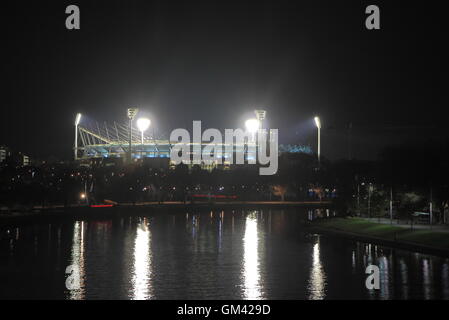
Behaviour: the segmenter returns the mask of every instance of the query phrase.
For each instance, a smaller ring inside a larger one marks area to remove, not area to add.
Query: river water
[[[155,213],[139,216],[127,216],[104,220],[89,219],[78,221],[65,220],[0,229],[0,299],[20,298],[33,299],[449,299],[449,259],[328,236],[322,236],[308,232],[303,222],[308,218],[308,210],[276,210]],[[365,283],[367,266],[373,264],[380,268],[380,289],[367,290]],[[75,271],[70,276],[65,272],[69,265]]]

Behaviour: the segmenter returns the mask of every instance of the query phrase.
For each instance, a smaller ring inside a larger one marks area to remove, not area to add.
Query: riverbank
[[[316,201],[299,201],[291,202],[287,201],[283,202],[273,201],[226,201],[220,202],[197,202],[193,203],[175,202],[162,202],[164,203],[152,202],[122,203],[111,207],[70,206],[60,205],[42,208],[43,207],[35,207],[30,211],[4,213],[0,214],[0,225],[7,225],[24,222],[36,222],[44,220],[65,219],[76,219],[89,218],[102,219],[119,216],[144,214],[158,212],[181,212],[215,210],[253,210],[264,209],[271,210],[293,208],[320,208],[332,206],[332,202],[324,201],[320,202]]]
[[[379,223],[360,218],[346,217],[348,218],[337,218],[317,220],[313,221],[309,226],[311,230],[317,233],[341,236],[356,240],[365,241],[398,248],[445,256],[449,256],[449,234],[446,232],[441,232],[429,229],[423,229],[413,230],[404,227]]]

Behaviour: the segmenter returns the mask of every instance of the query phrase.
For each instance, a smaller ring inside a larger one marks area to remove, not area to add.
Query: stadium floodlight
[[[251,138],[254,143],[255,141],[255,136],[257,132],[260,128],[260,121],[256,119],[248,119],[245,123],[246,130],[251,134]]]
[[[139,109],[137,108],[128,108],[127,110],[127,114],[129,121],[129,141],[128,160],[130,164],[132,161],[132,122],[134,118],[137,114]]]
[[[141,130],[141,142],[142,146],[141,157],[141,159],[143,154],[144,140],[144,132],[148,129],[151,124],[151,120],[147,118],[139,118],[137,121],[137,126],[139,130],[140,132]]]
[[[314,119],[315,121],[315,123],[318,129],[321,129],[321,124],[320,119],[317,115]]]
[[[133,120],[137,114],[139,109],[137,108],[128,108],[127,111],[127,115],[130,120]]]
[[[321,122],[319,117],[317,116],[314,118],[316,126],[318,130],[318,145],[317,150],[318,162],[320,165],[320,148],[321,150],[320,138]]]
[[[78,158],[78,126],[81,120],[81,113],[79,113],[76,115],[75,124],[75,133],[74,150],[74,160],[77,160]]]
[[[151,124],[151,123],[150,119],[146,118],[139,118],[137,121],[137,126],[140,132],[141,130],[142,134],[144,132],[148,129]]]
[[[254,112],[255,113],[258,120],[261,121],[265,120],[266,116],[266,110],[263,110],[258,109],[254,110]]]
[[[253,134],[257,132],[259,130],[260,126],[260,121],[256,119],[248,119],[245,123],[245,124],[247,131]]]
[[[81,115],[82,117],[81,113],[78,113],[76,116],[75,122],[75,126],[78,126],[81,120]]]
[[[264,126],[264,122],[266,118],[266,110],[262,110],[258,109],[259,110],[254,110],[254,112],[256,116],[257,120],[259,120],[260,124],[260,129],[265,129]]]

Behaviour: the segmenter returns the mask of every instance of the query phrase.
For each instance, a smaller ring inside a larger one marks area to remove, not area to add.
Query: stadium
[[[105,122],[101,124],[93,119],[83,117],[78,113],[75,124],[75,132],[74,155],[75,160],[82,160],[98,158],[126,158],[130,151],[130,139],[131,141],[131,153],[132,159],[149,158],[169,158],[171,147],[169,140],[157,139],[152,135],[138,131],[139,130],[132,125],[131,130],[127,124],[114,122],[112,124]]]
[[[94,161],[101,161],[105,159],[114,159],[123,162],[129,161],[133,162],[142,161],[158,163],[161,165],[174,165],[170,160],[170,153],[174,144],[165,137],[158,134],[153,130],[148,130],[150,126],[150,120],[146,119],[149,122],[143,126],[138,124],[142,118],[135,121],[131,120],[127,123],[112,122],[114,123],[99,122],[84,115],[77,114],[75,124],[74,160],[83,163]],[[257,142],[249,142],[246,144],[234,144],[233,149],[234,153],[240,152],[244,154],[245,161],[256,159],[257,146]],[[226,156],[218,153],[216,159],[202,161],[201,166],[204,169],[211,169],[219,167],[228,168],[233,164]],[[262,110],[255,110],[256,119],[249,119],[246,124],[247,129],[254,132],[258,130],[262,127],[266,112]],[[312,153],[311,149],[307,146],[287,145],[280,145],[278,150],[282,153]],[[223,150],[226,146],[224,143],[218,144],[217,142],[216,147]],[[189,143],[189,149],[192,150],[192,156],[196,148],[191,148],[195,143]],[[210,143],[203,142],[202,148]]]
[[[113,159],[121,160],[123,162],[129,161],[133,162],[142,161],[173,165],[172,161],[170,161],[170,153],[174,144],[164,137],[155,134],[154,130],[148,130],[149,122],[145,129],[138,125],[141,118],[136,121],[131,120],[128,124],[115,122],[111,123],[100,123],[88,117],[79,114],[76,116],[75,127],[74,156],[75,161],[86,162],[94,160]],[[200,166],[204,169],[212,169],[216,167],[221,167],[228,168],[231,164],[227,157],[218,152],[217,158],[210,160],[203,160]],[[241,152],[245,154],[245,160],[255,159],[257,143],[241,144],[232,145],[234,153]],[[188,146],[192,157],[195,149],[191,147],[196,143],[189,143]],[[214,145],[220,149],[226,146],[224,143],[218,144]],[[255,148],[247,148],[250,144]],[[208,143],[203,143],[202,148]]]

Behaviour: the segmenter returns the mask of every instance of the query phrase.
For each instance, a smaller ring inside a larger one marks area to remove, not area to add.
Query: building
[[[82,122],[78,116],[75,125],[75,131],[74,156],[75,160],[84,163],[97,164],[117,163],[116,160],[127,161],[130,152],[129,139],[129,126],[115,122],[111,124],[105,123],[101,124],[88,118],[84,117]],[[174,163],[170,160],[170,156],[173,145],[169,140],[156,136],[152,130],[147,130],[151,133],[142,135],[142,133],[133,127],[131,134],[131,158],[133,162],[141,161],[159,166],[173,168]],[[200,165],[203,169],[211,170],[215,168],[220,168],[225,169],[230,168],[231,164],[223,153],[217,152],[217,158],[209,160],[202,161]],[[258,148],[256,144],[252,143],[252,148],[248,148],[247,145],[234,145],[233,148],[234,153],[241,152],[245,153],[245,159],[255,159],[256,155],[252,151]],[[224,150],[225,143],[216,144],[217,148]],[[188,146],[192,150],[195,143],[189,143]],[[192,157],[195,150],[190,153]],[[203,143],[202,147],[209,143]]]
[[[132,162],[142,162],[153,167],[174,168],[176,163],[170,159],[174,142],[157,135],[151,127],[143,133],[133,126],[130,134],[129,124],[99,122],[78,114],[75,123],[74,159],[84,165],[92,166],[100,165],[109,166],[128,162],[130,154]],[[218,143],[213,145],[214,152],[210,158],[201,160],[200,167],[207,170],[220,169],[225,170],[235,168],[234,162],[237,154],[244,158],[245,163],[257,160],[258,145],[254,135],[248,134],[246,142],[238,144],[234,142],[232,144]],[[311,148],[307,146],[289,145],[279,145],[279,153],[301,153],[312,154]],[[189,142],[184,145],[189,151],[191,159],[203,152],[206,145],[212,147],[208,142],[201,142],[201,148],[198,148],[198,143]],[[262,110],[256,110],[258,121],[264,121],[266,112]],[[187,166],[193,167],[192,161]],[[130,148],[130,137],[131,139],[131,151]],[[231,159],[231,148],[233,153]]]
[[[11,152],[9,157],[7,158],[9,159],[8,162],[16,166],[29,166],[30,164],[30,160],[29,156],[26,155],[21,152]]]
[[[26,166],[30,165],[30,160],[29,156],[22,154],[24,153],[18,152],[12,152],[9,148],[4,146],[0,146],[0,163],[5,163],[7,162],[15,165],[22,166]]]
[[[6,150],[2,149],[0,149],[0,163],[3,163],[6,159]]]
[[[10,163],[15,165],[18,166],[29,166],[30,164],[30,160],[29,156],[26,155],[21,152],[11,152],[10,156],[8,158]]]
[[[29,156],[25,155],[22,154],[21,156],[21,160],[22,166],[29,166],[30,164],[30,160]]]
[[[0,146],[0,163],[2,163],[6,161],[10,156],[10,152],[9,148],[4,146]]]

